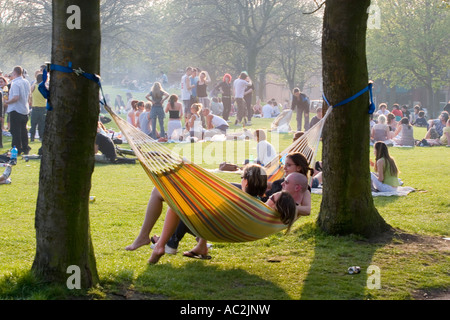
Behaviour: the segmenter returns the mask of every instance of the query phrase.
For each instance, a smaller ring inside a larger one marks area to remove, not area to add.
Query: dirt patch
[[[366,241],[374,244],[384,244],[399,245],[404,246],[412,250],[416,249],[421,248],[422,251],[424,246],[437,250],[437,251],[450,253],[450,240],[446,240],[440,237],[427,236],[407,233],[399,229],[392,229],[392,230],[371,238]]]
[[[436,289],[434,290],[421,290],[414,293],[413,296],[415,300],[450,300],[450,294],[449,290],[445,289],[440,290]]]
[[[108,294],[107,299],[110,300],[166,300],[169,298],[163,295],[157,295],[153,294],[143,293],[133,290],[127,289],[129,290],[123,290],[119,291],[121,292]]]

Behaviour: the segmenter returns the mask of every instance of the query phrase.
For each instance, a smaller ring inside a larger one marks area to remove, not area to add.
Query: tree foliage
[[[427,104],[431,107],[436,106],[433,99],[433,93],[444,85],[448,84],[449,78],[448,72],[449,68],[450,53],[448,49],[450,45],[450,27],[448,23],[450,19],[450,9],[445,1],[439,0],[378,0],[381,11],[381,28],[369,30],[367,42],[370,74],[373,80],[384,79],[389,80],[390,86],[401,86],[408,89],[415,87],[425,87],[430,92]]]

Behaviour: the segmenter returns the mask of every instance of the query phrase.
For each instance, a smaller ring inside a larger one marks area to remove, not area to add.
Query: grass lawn
[[[124,247],[132,242],[138,233],[153,185],[139,165],[96,165],[92,180],[92,195],[96,196],[96,201],[90,205],[91,231],[101,284],[88,292],[89,297],[97,299],[138,299],[247,300],[251,299],[272,300],[334,300],[353,299],[394,300],[431,298],[444,295],[450,286],[450,241],[442,239],[450,236],[450,170],[448,164],[450,149],[445,147],[419,148],[390,148],[390,153],[397,161],[405,186],[414,187],[417,191],[403,197],[374,197],[375,206],[387,222],[400,231],[393,238],[368,241],[357,236],[338,237],[326,235],[317,228],[315,223],[320,209],[321,195],[312,195],[312,214],[297,221],[289,234],[281,232],[258,241],[238,244],[214,243],[210,252],[212,260],[203,261],[186,258],[181,254],[164,256],[157,265],[147,265],[152,250],[147,246],[133,252],[125,251]],[[38,190],[39,160],[24,161],[20,159],[13,169],[11,185],[1,185],[0,234],[0,299],[60,299],[68,293],[58,287],[44,286],[29,273],[35,254],[34,214]],[[221,147],[234,151],[231,162],[239,163],[256,150],[256,142],[239,141],[235,144]],[[292,134],[269,134],[269,140],[279,141],[279,151],[291,143]],[[372,277],[367,272],[370,265],[379,269],[380,288],[371,288],[367,281]],[[195,245],[195,239],[187,234],[180,245],[180,252],[187,251]],[[252,128],[270,128],[271,119],[254,119]],[[240,176],[233,173],[217,173],[229,182],[240,182]],[[205,149],[221,142],[206,142],[186,146]],[[361,267],[361,274],[349,275],[346,268],[357,265]],[[218,163],[204,158],[205,168],[218,168]],[[160,234],[164,221],[160,220],[151,234]],[[414,128],[416,138],[421,138],[425,133],[424,129]],[[40,141],[31,142],[32,153],[37,153]],[[10,138],[4,138],[3,154],[10,145]],[[180,145],[168,144],[171,149]],[[114,124],[107,124],[108,128],[115,128]],[[109,88],[112,98],[116,94]]]

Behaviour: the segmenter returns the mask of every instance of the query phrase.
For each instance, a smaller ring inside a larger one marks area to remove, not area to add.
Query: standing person
[[[26,126],[28,121],[29,107],[30,84],[27,80],[23,78],[23,70],[20,66],[16,66],[11,73],[12,82],[11,83],[11,88],[9,92],[9,99],[3,103],[8,106],[8,112],[10,119],[10,130],[12,137],[12,147],[17,147],[19,155],[20,153],[28,154],[31,149],[28,144],[28,134]]]
[[[7,86],[7,81],[5,77],[1,76],[0,77],[0,95],[1,93],[0,102],[0,122],[1,120],[0,127],[0,148],[3,148],[2,138],[3,134],[4,124],[4,114],[6,113],[4,109],[3,103],[4,97],[7,93],[6,90],[4,93],[3,89]]]
[[[161,82],[163,86],[168,84],[168,78],[164,71],[160,71],[161,76],[160,78],[160,82]]]
[[[248,83],[246,80],[248,76],[245,72],[242,72],[239,77],[239,78],[234,81],[233,87],[234,91],[234,95],[237,106],[237,117],[235,122],[235,126],[236,125],[242,121],[246,115],[247,110],[246,103],[244,99],[245,92],[248,85]]]
[[[191,103],[191,107],[193,103],[198,103],[197,86],[198,80],[199,82],[199,78],[198,76],[199,72],[198,68],[193,67],[192,70],[191,76],[189,77],[191,93],[191,99],[190,97]]]
[[[309,128],[309,109],[310,101],[308,96],[301,92],[299,88],[294,88],[293,91],[293,95],[291,107],[292,110],[296,110],[297,114],[296,116],[297,124],[297,131],[302,131],[302,123],[303,113],[304,115],[305,122],[304,127],[306,132]]]
[[[374,169],[376,173],[371,172],[371,179],[373,187],[380,192],[389,192],[396,191],[399,184],[398,173],[398,169],[394,159],[390,157],[387,145],[383,142],[380,141],[375,143],[374,148],[374,153],[376,161],[374,165]]]
[[[226,73],[223,77],[222,82],[219,83],[215,88],[215,89],[219,89],[221,91],[221,95],[223,106],[223,114],[222,114],[225,121],[229,122],[229,117],[231,110],[231,105],[232,87],[231,82],[232,78],[230,74]]]
[[[155,82],[150,92],[147,94],[146,99],[152,102],[152,107],[150,115],[152,122],[152,129],[151,136],[153,139],[157,139],[156,128],[156,124],[157,120],[159,121],[160,131],[160,137],[163,138],[165,137],[164,122],[165,114],[163,108],[163,104],[165,100],[169,97],[168,93],[162,89],[160,82]]]
[[[168,130],[168,139],[171,139],[172,135],[175,130],[181,130],[182,126],[181,122],[181,118],[183,114],[183,108],[182,104],[178,102],[178,96],[174,94],[170,96],[167,104],[165,110],[166,113],[169,113]]]
[[[185,119],[185,123],[187,123],[190,117],[191,97],[190,81],[189,79],[192,72],[192,67],[187,67],[186,70],[185,74],[182,76],[180,85],[181,89],[181,99],[183,103]]]
[[[252,100],[254,88],[254,86],[250,77],[248,75],[246,79],[246,80],[248,83],[246,90],[244,94],[244,99],[246,103],[247,113],[247,121],[246,125],[251,125],[251,120],[253,116]]]
[[[38,90],[38,85],[43,81],[43,76],[40,72],[36,77],[36,81],[31,88],[31,107],[32,105],[31,115],[30,141],[33,142],[35,138],[36,128],[37,126],[39,133],[39,137],[40,141],[42,141],[45,129],[46,107],[47,101]]]
[[[196,90],[198,98],[198,102],[202,104],[204,108],[209,108],[211,104],[211,102],[209,98],[208,99],[207,86],[210,84],[211,80],[209,74],[205,71],[201,71],[199,77],[199,81],[198,79]]]
[[[127,92],[126,94],[127,104],[125,108],[125,109],[128,113],[132,108],[132,105],[131,104],[133,100],[132,94],[131,92]]]
[[[115,110],[120,113],[122,109],[125,109],[125,104],[123,100],[121,95],[117,95],[115,99]]]

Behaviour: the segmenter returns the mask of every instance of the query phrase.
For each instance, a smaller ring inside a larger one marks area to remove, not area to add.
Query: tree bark
[[[50,71],[50,100],[53,110],[47,113],[45,134],[43,140],[39,187],[35,220],[37,246],[35,258],[32,269],[48,281],[64,284],[69,277],[68,266],[77,266],[80,271],[80,283],[82,288],[88,288],[97,283],[98,279],[89,223],[89,196],[94,165],[94,147],[99,111],[99,89],[98,84],[74,73],[65,73],[58,71]],[[71,61],[74,68],[80,68],[89,73],[100,74],[100,33],[99,0],[54,0],[53,5],[52,64],[67,66]],[[81,29],[69,29],[67,22],[72,15],[67,9],[73,4],[80,8]]]
[[[389,229],[389,226],[379,214],[373,203],[370,181],[369,150],[369,95],[366,93],[351,102],[334,109],[325,124],[323,134],[323,197],[317,223],[326,232],[334,235],[357,234],[368,237],[372,236]],[[324,93],[330,103],[334,105],[352,96],[368,85],[368,76],[365,47],[369,0],[327,0],[324,16],[322,48],[323,70],[323,83]]]

